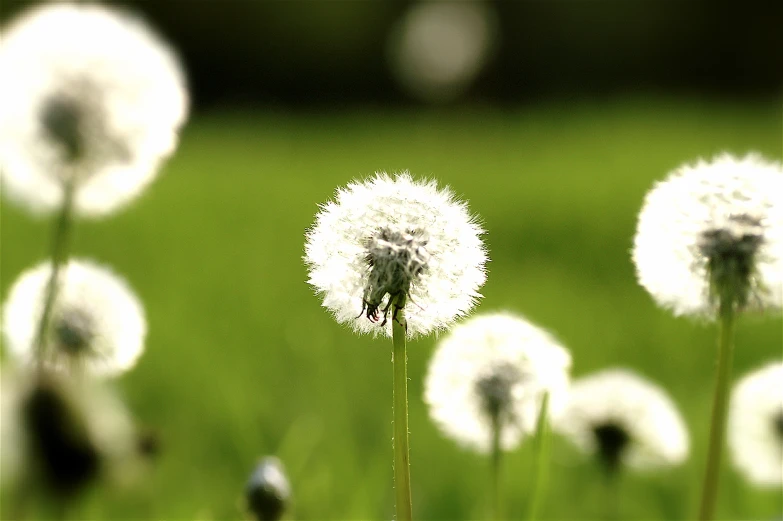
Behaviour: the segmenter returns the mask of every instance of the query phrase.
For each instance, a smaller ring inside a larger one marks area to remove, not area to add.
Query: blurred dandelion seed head
[[[488,3],[478,1],[470,2],[442,2],[420,1],[412,5],[388,35],[387,53],[391,71],[403,89],[413,96],[427,102],[444,103],[454,100],[464,93],[474,82],[494,53],[498,38],[498,24],[497,14]]]
[[[727,437],[731,459],[734,465],[749,482],[760,487],[778,487],[783,485],[783,362],[774,362],[748,373],[738,380],[732,392],[729,408],[728,429]]]
[[[269,456],[262,459],[256,467],[250,477],[246,486],[246,498],[248,510],[259,521],[275,521],[281,518],[290,499],[291,493],[290,485],[285,473],[282,463],[278,458]]]
[[[500,426],[500,443],[503,450],[512,450],[527,436],[534,432],[544,394],[549,393],[549,417],[555,417],[561,413],[567,398],[571,356],[552,336],[520,317],[507,313],[479,314],[454,327],[438,344],[429,366],[425,382],[425,400],[428,405],[432,419],[444,434],[464,446],[485,453],[491,448],[493,414],[497,414]]]
[[[646,197],[640,214],[634,243],[633,256],[639,281],[662,307],[670,309],[677,315],[691,315],[713,318],[717,310],[719,292],[729,291],[738,309],[765,310],[780,310],[783,299],[783,201],[780,196],[783,191],[783,169],[779,163],[769,162],[754,153],[739,159],[725,153],[708,162],[701,161],[678,168],[665,180],[656,184]]]
[[[607,470],[614,471],[625,466],[638,470],[643,470],[680,464],[687,458],[689,451],[689,439],[686,426],[675,405],[663,389],[630,370],[624,369],[607,369],[576,380],[572,384],[567,406],[564,412],[554,423],[555,429],[566,437],[585,453],[595,455]]]
[[[15,371],[12,379],[7,381],[4,372],[2,421],[3,441],[1,449],[4,467],[8,454],[12,454],[17,467],[12,476],[3,476],[4,485],[24,478],[26,484],[39,483],[51,493],[64,497],[76,495],[88,484],[98,479],[106,478],[111,480],[122,478],[135,456],[134,448],[135,430],[130,415],[122,402],[106,388],[93,381],[78,381],[53,373],[33,373],[22,368]],[[15,433],[11,438],[5,438],[6,433]]]
[[[485,280],[486,251],[480,237],[483,230],[468,210],[466,203],[457,200],[448,188],[439,189],[434,181],[417,181],[405,172],[392,176],[380,172],[367,180],[351,182],[347,187],[338,189],[335,200],[322,205],[314,225],[307,231],[304,259],[309,269],[309,282],[323,298],[323,305],[331,311],[338,322],[350,325],[356,332],[391,335],[392,321],[380,321],[376,311],[389,310],[395,303],[404,303],[409,337],[443,329],[471,310],[480,296],[478,291]]]
[[[133,368],[142,353],[146,334],[146,322],[142,305],[127,284],[115,274],[89,261],[71,260],[58,274],[58,293],[52,311],[50,329],[45,337],[43,361],[50,368],[56,370],[68,370],[77,366],[84,369],[90,374],[100,376],[116,376]],[[11,288],[3,310],[3,333],[9,354],[18,361],[29,364],[35,364],[35,342],[47,287],[51,273],[51,264],[46,262],[23,273]]]
[[[120,10],[92,4],[51,3],[28,9],[4,28],[0,42],[0,164],[0,179],[7,195],[35,212],[51,212],[62,204],[66,182],[75,184],[75,211],[82,216],[101,216],[130,201],[152,180],[163,160],[173,152],[188,110],[188,98],[183,74],[173,52],[138,19]]]

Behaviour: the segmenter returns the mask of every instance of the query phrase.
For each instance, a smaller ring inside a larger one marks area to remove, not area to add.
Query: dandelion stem
[[[540,505],[546,494],[546,487],[548,475],[549,447],[548,439],[549,435],[548,421],[547,417],[548,413],[549,394],[545,392],[537,420],[534,444],[535,456],[534,464],[532,493],[529,504],[528,513],[528,521],[534,521],[538,518]]]
[[[498,520],[502,519],[501,478],[501,465],[502,453],[500,445],[500,434],[501,430],[500,421],[500,414],[496,413],[491,416],[492,423],[491,468],[491,519]]]
[[[54,303],[56,298],[59,272],[62,266],[67,261],[73,206],[73,201],[75,189],[74,183],[69,181],[64,184],[64,190],[63,203],[54,226],[51,245],[51,253],[52,271],[47,285],[43,309],[35,342],[35,354],[39,370],[43,367],[45,337],[47,333]]]
[[[699,515],[698,520],[707,521],[713,519],[718,492],[718,486],[721,460],[726,428],[726,423],[728,391],[731,369],[735,320],[734,299],[728,290],[721,293],[719,308],[719,320],[718,357],[717,374],[711,419],[711,423],[707,462]]]
[[[396,499],[396,521],[410,521],[412,517],[412,508],[410,482],[410,468],[408,418],[406,333],[407,327],[402,306],[396,309],[396,314],[393,320],[393,402],[394,430],[394,475]]]

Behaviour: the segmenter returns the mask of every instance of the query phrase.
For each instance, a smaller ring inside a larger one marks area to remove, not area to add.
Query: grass
[[[450,184],[484,220],[492,263],[480,310],[513,309],[554,332],[572,351],[576,376],[609,366],[628,366],[663,384],[681,407],[692,433],[692,456],[685,466],[649,476],[629,475],[620,486],[620,514],[625,519],[689,518],[695,516],[705,455],[715,357],[715,326],[675,318],[657,308],[636,281],[629,254],[640,202],[652,183],[682,162],[726,150],[739,153],[754,149],[779,160],[781,151],[780,105],[776,100],[744,103],[640,98],[599,103],[562,103],[505,110],[478,108],[456,112],[374,110],[320,113],[223,113],[196,116],[186,129],[178,152],[149,191],[131,207],[103,221],[76,224],[73,253],[107,263],[128,280],[145,303],[150,327],[146,352],[137,368],[118,383],[140,422],[158,428],[163,440],[163,457],[139,494],[91,495],[76,517],[100,519],[236,519],[244,481],[261,455],[276,453],[287,465],[296,501],[291,517],[313,519],[391,519],[393,511],[390,341],[356,336],[334,322],[304,282],[303,234],[321,203],[348,180],[380,170],[408,170]],[[422,381],[435,339],[428,338],[408,344],[412,480],[415,519],[477,519],[488,513],[489,462],[456,446],[437,432],[422,401]],[[599,471],[557,437],[552,443],[547,500],[540,510],[546,519],[593,519],[601,516]],[[4,200],[0,209],[2,296],[21,271],[45,257],[50,222],[32,219]],[[738,324],[734,372],[736,376],[782,354],[781,318],[748,318]],[[768,518],[780,513],[780,495],[750,488],[726,465],[717,512],[721,518]],[[520,519],[525,510],[533,462],[529,444],[504,460],[508,517]]]

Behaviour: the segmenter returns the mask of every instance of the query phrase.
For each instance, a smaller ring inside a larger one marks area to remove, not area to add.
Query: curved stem
[[[501,431],[500,420],[500,414],[493,414],[491,419],[492,423],[491,427],[492,431],[491,452],[491,498],[492,504],[491,515],[491,519],[498,520],[503,518],[502,508],[501,475],[501,467],[502,451],[500,445],[500,435]]]
[[[549,459],[548,454],[549,450],[548,439],[549,432],[547,415],[548,415],[549,394],[545,392],[537,420],[535,438],[535,461],[534,465],[532,493],[529,504],[528,517],[528,521],[535,521],[538,517],[540,505],[546,493],[546,487],[548,475],[548,463]]]
[[[53,230],[51,246],[51,255],[52,271],[46,289],[43,307],[38,329],[35,339],[34,352],[39,370],[43,367],[44,355],[43,351],[52,311],[56,298],[59,272],[67,260],[73,208],[74,186],[73,182],[66,182],[64,186],[64,197],[62,206]]]
[[[700,508],[698,520],[707,521],[713,519],[718,492],[718,487],[721,459],[725,436],[728,395],[728,391],[731,369],[735,319],[734,302],[731,297],[723,294],[719,306],[719,317],[718,360],[716,382],[713,402],[707,462]]]
[[[393,347],[393,398],[394,436],[394,475],[396,499],[396,521],[410,521],[412,517],[412,509],[410,481],[407,381],[406,326],[403,308],[398,308],[392,321]]]

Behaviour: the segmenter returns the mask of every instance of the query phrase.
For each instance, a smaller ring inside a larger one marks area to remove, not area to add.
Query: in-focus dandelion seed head
[[[731,460],[735,468],[751,483],[760,487],[778,487],[783,485],[783,385],[783,363],[774,361],[741,377],[735,385],[730,398],[727,436]]]
[[[443,329],[471,310],[480,296],[478,291],[485,280],[486,251],[481,238],[483,231],[465,203],[457,200],[449,188],[439,189],[434,181],[418,181],[406,172],[392,176],[380,172],[367,180],[351,182],[347,187],[338,189],[335,199],[322,206],[315,223],[306,234],[305,261],[309,269],[308,281],[323,298],[323,305],[331,311],[338,322],[348,324],[357,332],[391,335],[392,321],[386,319],[396,305],[404,305],[409,336],[415,336]]]
[[[115,376],[131,369],[143,352],[146,333],[146,321],[141,303],[124,281],[110,271],[89,261],[71,260],[58,274],[58,293],[52,310],[49,329],[44,339],[43,360],[48,367],[57,370],[83,369],[92,375]],[[9,356],[26,364],[35,364],[35,345],[47,287],[51,273],[51,264],[47,262],[29,270],[21,275],[11,288],[3,309],[3,332]]]
[[[700,161],[677,168],[665,181],[657,183],[647,195],[640,214],[634,243],[633,256],[639,281],[662,307],[670,309],[677,315],[690,315],[711,318],[716,314],[720,292],[729,292],[736,308],[758,311],[780,309],[783,298],[783,203],[779,195],[783,190],[783,169],[779,163],[766,161],[754,153],[741,158],[723,154],[708,162]]]
[[[686,426],[674,403],[664,390],[631,370],[623,369],[607,369],[576,380],[572,384],[567,406],[555,423],[555,428],[584,452],[595,456],[606,470],[614,472],[625,466],[639,470],[678,465],[685,460],[689,452],[689,438]]]
[[[512,450],[527,436],[533,434],[545,392],[549,395],[549,417],[556,417],[561,413],[567,397],[571,362],[570,354],[552,336],[518,316],[507,313],[478,314],[456,326],[439,341],[429,367],[425,382],[425,400],[429,407],[431,417],[444,434],[466,447],[482,452],[488,452],[491,447],[493,415],[497,414],[500,427],[500,443],[503,450]]]
[[[101,216],[130,201],[152,180],[163,160],[173,152],[188,109],[188,97],[182,72],[174,54],[142,21],[121,10],[106,6],[61,2],[30,8],[4,27],[0,49],[0,176],[5,194],[36,212],[50,212],[62,204],[66,183],[75,184],[75,211],[82,216]]]

